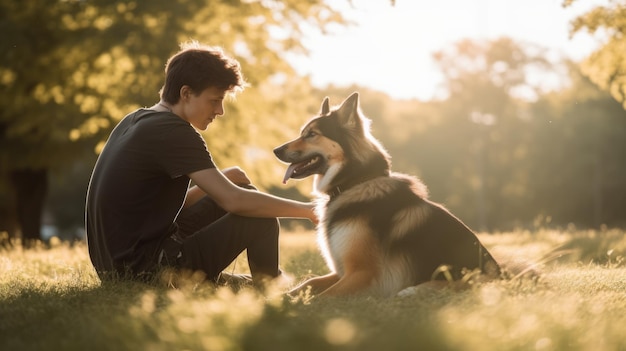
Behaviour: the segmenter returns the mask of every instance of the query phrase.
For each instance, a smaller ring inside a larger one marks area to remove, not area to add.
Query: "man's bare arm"
[[[252,183],[244,171],[240,167],[235,166],[224,169],[221,172],[225,177],[233,183],[240,186],[250,185]],[[184,207],[190,207],[198,201],[207,194],[200,188],[195,185],[188,189],[184,205]]]
[[[236,185],[217,169],[206,169],[189,174],[189,176],[198,187],[215,201],[221,207],[228,212],[244,216],[257,217],[278,217],[307,218],[316,223],[317,219],[314,212],[314,207],[313,203],[301,202],[278,197],[266,193],[242,188]],[[198,191],[193,191],[192,196],[196,196]]]

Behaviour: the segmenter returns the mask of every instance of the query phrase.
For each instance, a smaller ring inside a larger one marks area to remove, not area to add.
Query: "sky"
[[[584,33],[569,37],[569,21],[595,5],[609,4],[609,0],[577,0],[572,7],[562,8],[562,0],[397,0],[394,7],[386,0],[352,0],[352,7],[347,0],[329,0],[333,7],[342,11],[347,18],[357,23],[353,26],[332,28],[332,34],[323,35],[310,30],[303,44],[310,51],[308,56],[293,56],[289,59],[300,74],[309,75],[314,85],[320,87],[330,84],[341,86],[356,84],[384,92],[397,99],[415,98],[427,100],[440,96],[442,77],[432,58],[434,52],[450,47],[456,42],[465,38],[478,40],[498,38],[504,36],[510,37],[519,42],[538,45],[554,50],[555,54],[580,61],[598,46],[598,40]]]

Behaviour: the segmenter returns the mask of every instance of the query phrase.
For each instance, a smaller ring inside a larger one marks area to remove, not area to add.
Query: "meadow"
[[[537,262],[541,271],[539,278],[524,278],[477,284],[464,291],[422,291],[414,295],[389,298],[358,297],[344,298],[284,297],[285,286],[272,287],[262,293],[250,287],[216,287],[190,279],[176,289],[165,286],[126,282],[101,284],[90,264],[85,243],[52,242],[50,246],[23,251],[19,246],[0,248],[0,350],[374,350],[626,350],[626,263],[626,239],[624,230],[608,229],[595,231],[570,228],[562,230],[542,229],[479,235],[486,245],[496,256]],[[315,235],[307,230],[281,234],[281,267],[294,276],[294,284],[311,274],[323,274],[327,270],[315,246]],[[243,255],[229,268],[229,272],[245,272],[246,263]]]

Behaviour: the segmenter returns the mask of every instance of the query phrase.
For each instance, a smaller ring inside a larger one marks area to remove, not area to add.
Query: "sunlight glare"
[[[344,345],[348,343],[353,340],[356,335],[356,327],[349,321],[345,319],[341,318],[335,318],[328,321],[325,330],[325,335],[328,342],[334,345]]]
[[[384,92],[397,99],[411,98],[430,99],[446,96],[441,85],[443,78],[432,57],[433,53],[448,47],[461,39],[490,40],[505,36],[522,43],[536,44],[555,52],[557,56],[566,56],[578,60],[586,57],[597,44],[591,36],[579,34],[569,39],[569,21],[579,14],[598,4],[606,4],[608,0],[579,1],[564,9],[561,0],[532,0],[521,2],[502,2],[486,0],[445,0],[436,2],[405,1],[395,1],[395,7],[386,1],[333,2],[332,6],[343,13],[346,18],[357,24],[353,26],[335,28],[326,37],[309,28],[302,28],[308,37],[302,42],[310,52],[310,56],[287,55],[288,59],[300,74],[311,76],[313,84],[320,87],[330,84],[342,86],[356,84]]]

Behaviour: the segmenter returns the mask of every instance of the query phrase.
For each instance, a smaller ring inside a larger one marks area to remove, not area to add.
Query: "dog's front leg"
[[[298,295],[301,291],[305,291],[309,287],[311,287],[311,293],[315,295],[322,292],[326,290],[330,287],[338,282],[341,278],[335,273],[331,273],[326,275],[312,278],[307,280],[293,289],[288,292],[288,294],[294,296]]]

